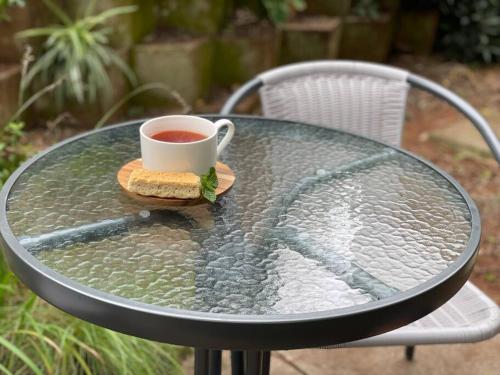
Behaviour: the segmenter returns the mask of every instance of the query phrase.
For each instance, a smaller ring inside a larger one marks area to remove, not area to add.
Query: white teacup
[[[184,115],[174,115],[155,118],[144,122],[140,128],[141,151],[143,167],[150,170],[164,172],[192,172],[198,175],[207,174],[210,168],[215,166],[218,156],[231,140],[234,134],[235,128],[233,123],[226,119],[219,120],[214,123],[201,117]],[[151,138],[156,134],[168,130],[175,131],[187,131],[201,134],[207,137],[198,141],[178,143],[161,141]],[[224,125],[229,129],[221,142],[217,145],[217,133]]]

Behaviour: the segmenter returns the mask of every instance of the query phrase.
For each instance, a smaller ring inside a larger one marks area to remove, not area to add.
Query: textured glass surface
[[[415,287],[444,270],[465,248],[471,229],[469,211],[462,197],[447,180],[427,166],[399,152],[368,140],[326,129],[297,124],[241,118],[234,120],[237,128],[235,137],[221,159],[233,168],[238,177],[233,189],[216,204],[170,210],[143,206],[121,193],[115,175],[122,164],[140,156],[138,125],[106,130],[70,143],[51,152],[26,170],[13,188],[8,200],[8,221],[21,243],[42,262],[54,270],[84,285],[119,296],[147,303],[199,311],[244,314],[267,314],[321,311],[366,303]]]

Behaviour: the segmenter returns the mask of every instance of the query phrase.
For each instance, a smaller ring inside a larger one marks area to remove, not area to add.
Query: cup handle
[[[215,126],[218,132],[222,127],[227,126],[228,129],[226,134],[217,147],[217,155],[218,157],[223,150],[229,143],[233,137],[235,131],[235,127],[233,123],[230,121],[226,119],[222,119],[215,122]]]

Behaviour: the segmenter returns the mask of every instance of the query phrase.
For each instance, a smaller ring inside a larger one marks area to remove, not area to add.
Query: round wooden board
[[[151,196],[144,196],[127,190],[129,176],[134,169],[142,168],[142,159],[135,159],[122,166],[117,174],[117,179],[124,192],[129,196],[141,202],[148,204],[168,206],[190,206],[208,203],[208,202],[205,198],[191,199],[164,198]],[[232,186],[236,178],[234,173],[230,167],[220,162],[216,162],[216,172],[218,179],[218,186],[216,190],[217,198],[225,194]]]

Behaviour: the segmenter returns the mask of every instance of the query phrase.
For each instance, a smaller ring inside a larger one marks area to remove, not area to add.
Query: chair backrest
[[[264,116],[304,122],[316,125],[344,130],[397,146],[400,146],[407,94],[409,87],[407,80],[408,73],[403,70],[376,64],[347,61],[320,61],[292,64],[267,71],[256,77],[263,83],[259,90]]]
[[[500,165],[500,141],[484,117],[467,102],[456,94],[442,86],[421,76],[400,69],[378,64],[349,61],[320,61],[288,65],[267,71],[242,85],[224,104],[219,114],[226,115],[231,114],[239,103],[258,89],[263,107],[263,114],[268,117],[298,121],[326,127],[342,129],[399,147],[404,119],[407,93],[410,86],[423,90],[447,102],[467,117],[480,133],[490,148],[496,160]]]

